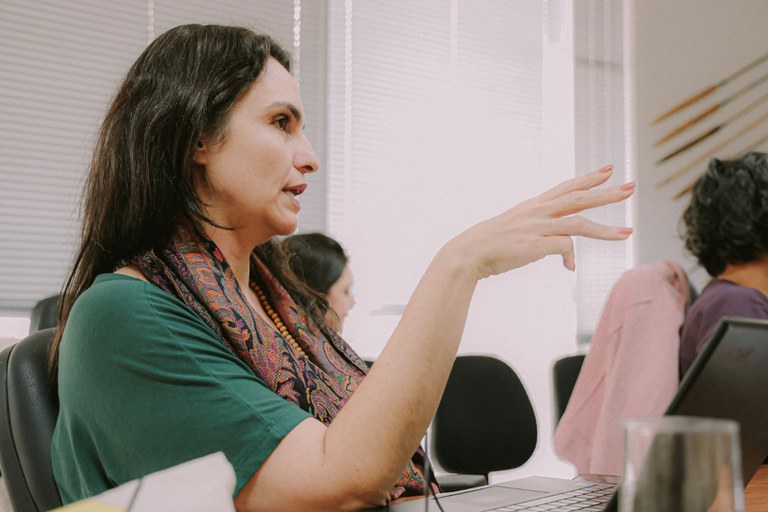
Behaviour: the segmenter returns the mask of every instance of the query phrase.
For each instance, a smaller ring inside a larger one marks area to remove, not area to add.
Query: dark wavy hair
[[[683,236],[686,249],[694,255],[711,276],[719,276],[728,265],[754,261],[768,253],[768,157],[765,153],[751,152],[738,159],[724,160],[712,159],[705,174],[698,179],[694,186],[690,203],[683,215],[685,230]]]
[[[59,326],[51,355],[51,365],[54,372],[61,335],[74,302],[93,282],[97,275],[114,271],[121,263],[145,252],[162,248],[180,226],[215,224],[204,213],[203,205],[194,184],[206,178],[204,168],[193,162],[195,147],[202,137],[220,141],[224,140],[232,108],[263,72],[269,59],[273,58],[290,72],[291,56],[271,38],[242,27],[189,24],[168,30],[148,45],[127,73],[107,111],[97,139],[83,194],[82,227],[80,242],[71,271],[64,285],[58,314]],[[322,312],[318,311],[313,294],[291,272],[282,246],[272,239],[255,251],[298,302],[324,328]]]
[[[294,274],[311,288],[322,294],[327,295],[331,287],[340,277],[348,260],[348,257],[341,245],[335,240],[321,233],[305,233],[293,235],[283,240],[289,254],[289,263]]]

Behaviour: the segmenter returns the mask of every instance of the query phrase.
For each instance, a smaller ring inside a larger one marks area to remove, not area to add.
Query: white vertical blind
[[[375,176],[408,174],[411,169],[386,169],[385,159],[402,148],[392,146],[393,138],[405,134],[430,140],[437,136],[442,141],[428,150],[450,151],[468,128],[458,129],[452,124],[434,125],[449,120],[457,125],[476,123],[479,130],[506,129],[500,134],[505,150],[514,152],[524,162],[540,152],[541,72],[541,2],[533,1],[508,3],[503,1],[397,1],[331,0],[329,34],[329,228],[338,232],[353,220],[348,214],[355,203],[367,208],[370,198],[365,195],[365,188]],[[442,117],[428,118],[424,113]]]
[[[364,343],[382,343],[417,281],[439,246],[464,228],[526,198],[519,184],[540,169],[541,141],[542,2],[538,1],[412,1],[330,0],[329,5],[329,227],[332,234],[342,240],[352,256],[358,306],[345,333],[363,353],[376,354],[378,347]],[[378,323],[386,324],[376,333]]]
[[[561,35],[562,42],[551,43],[544,24],[546,3],[539,0],[429,0],[419,1],[329,0],[329,229],[350,252],[357,304],[345,322],[344,336],[360,354],[376,358],[393,331],[412,291],[440,246],[467,227],[492,216],[574,175],[571,138],[544,148],[554,133],[570,137],[573,118],[571,9],[563,6],[549,28]],[[514,365],[530,394],[540,423],[541,443],[523,471],[567,475],[569,471],[553,454],[549,440],[551,399],[549,366],[554,358],[573,349],[576,331],[575,280],[556,257],[479,283],[468,315],[461,348],[462,353],[492,353]],[[544,97],[560,93],[559,113],[544,108]],[[551,159],[548,152],[568,153],[568,159]],[[564,165],[544,166],[544,157]]]
[[[578,173],[585,173],[610,163],[614,164],[613,184],[623,183],[627,176],[625,148],[624,70],[623,3],[610,0],[586,0],[574,3],[575,90],[576,168]],[[576,292],[578,333],[580,341],[587,342],[594,330],[611,287],[631,263],[629,245],[625,243],[611,243],[581,238],[576,241],[578,267]],[[614,225],[625,225],[627,217],[627,204],[621,203],[589,212],[588,216],[593,220]]]
[[[116,83],[146,43],[146,3],[140,2],[86,0],[29,2],[25,0],[4,0],[0,5],[0,181],[0,312],[27,311],[38,299],[58,292],[71,258],[73,245],[77,239],[78,202],[92,141]]]
[[[78,210],[80,194],[95,135],[116,86],[151,36],[182,23],[216,23],[246,25],[269,33],[289,50],[293,49],[296,28],[300,30],[302,69],[302,90],[307,116],[307,133],[324,161],[325,31],[325,2],[230,0],[210,1],[152,0],[84,0],[54,1],[3,0],[0,4],[0,240],[0,314],[26,313],[39,299],[59,292],[70,263],[79,228]],[[310,187],[303,197],[302,229],[322,229],[325,224],[325,181],[321,174],[310,177]],[[302,21],[293,19],[298,4]]]

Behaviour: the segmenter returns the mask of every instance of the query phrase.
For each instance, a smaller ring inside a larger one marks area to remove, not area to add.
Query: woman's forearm
[[[599,188],[611,175],[610,167],[567,181],[546,192],[468,229],[446,244],[434,258],[413,294],[399,323],[370,373],[327,429],[315,420],[306,420],[287,435],[238,497],[248,502],[241,510],[357,510],[383,503],[416,448],[436,410],[460,342],[472,296],[479,279],[509,271],[552,254],[560,254],[567,269],[574,269],[573,235],[608,240],[624,240],[631,234],[631,228],[606,226],[575,215],[583,210],[624,200],[634,192],[634,184]],[[306,482],[297,494],[296,481]]]
[[[452,241],[442,248],[424,274],[406,307],[401,319],[370,373],[336,418],[326,433],[328,453],[335,452],[344,457],[362,450],[366,452],[364,472],[370,476],[372,482],[383,482],[386,489],[396,480],[404,464],[416,449],[436,410],[459,346],[477,279],[462,257],[458,241]]]

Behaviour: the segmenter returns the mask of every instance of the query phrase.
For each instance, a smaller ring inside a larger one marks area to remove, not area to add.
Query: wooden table
[[[746,512],[764,512],[768,511],[768,464],[763,464],[758,470],[746,488],[745,493],[745,506]]]

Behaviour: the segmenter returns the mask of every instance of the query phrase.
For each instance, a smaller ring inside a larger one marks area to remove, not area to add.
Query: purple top
[[[723,316],[732,316],[763,319],[768,319],[768,297],[756,289],[742,286],[727,280],[719,279],[713,279],[706,286],[687,312],[681,331],[680,358],[680,374],[681,378],[691,365],[707,340],[711,337]]]

